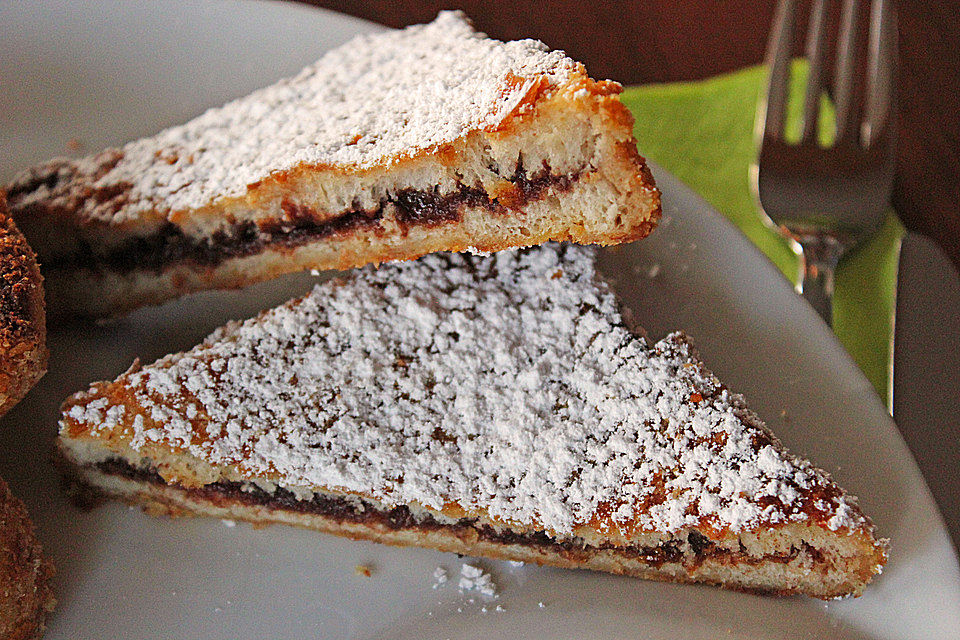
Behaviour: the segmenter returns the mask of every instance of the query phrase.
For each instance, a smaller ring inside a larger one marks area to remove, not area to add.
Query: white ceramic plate
[[[239,292],[205,293],[136,314],[118,323],[62,329],[52,333],[50,373],[0,425],[0,472],[26,502],[58,571],[55,586],[59,601],[46,638],[498,638],[502,637],[679,638],[960,638],[960,572],[941,520],[902,439],[869,385],[820,320],[793,293],[781,276],[730,224],[671,176],[658,172],[665,203],[665,221],[649,240],[605,253],[604,268],[653,338],[679,327],[693,334],[707,362],[735,389],[743,391],[789,447],[815,460],[857,495],[893,545],[889,567],[861,599],[826,603],[803,598],[769,599],[701,587],[658,584],[605,575],[480,561],[495,577],[502,595],[493,601],[457,592],[455,580],[433,590],[435,567],[444,566],[454,578],[463,562],[454,555],[414,549],[394,549],[283,527],[261,530],[204,519],[172,521],[113,504],[82,514],[65,502],[47,458],[61,399],[95,379],[114,378],[138,356],[146,361],[191,345],[227,319],[245,317],[306,290],[312,278],[301,274]],[[345,17],[289,4],[241,2],[141,3],[103,1],[86,3],[0,4],[0,180],[31,163],[63,152],[72,138],[91,150],[153,132],[296,71],[327,49],[375,26]],[[370,578],[355,575],[359,563],[373,568]]]

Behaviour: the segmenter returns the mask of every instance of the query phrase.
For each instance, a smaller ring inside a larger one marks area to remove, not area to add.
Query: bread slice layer
[[[73,396],[64,404],[58,445],[67,475],[82,487],[163,511],[292,524],[356,538],[676,581],[701,582],[766,593],[800,593],[827,598],[859,593],[886,561],[886,547],[856,503],[821,470],[788,453],[752,412],[705,368],[682,333],[651,345],[626,328],[611,289],[597,278],[593,250],[573,245],[550,245],[489,255],[440,254],[360,272],[318,286],[311,294],[244,322],[226,326],[189,352],[171,355]]]
[[[473,247],[485,251],[539,244],[550,239],[602,244],[616,244],[647,236],[660,216],[659,193],[632,136],[633,118],[618,99],[619,84],[593,81],[580,64],[531,40],[501,43],[474,31],[460,13],[444,12],[431,24],[356,39],[333,51],[297,75],[153,136],[80,159],[59,158],[21,173],[9,187],[13,215],[39,254],[45,270],[53,315],[113,315],[205,288],[235,287],[305,268],[339,269]]]

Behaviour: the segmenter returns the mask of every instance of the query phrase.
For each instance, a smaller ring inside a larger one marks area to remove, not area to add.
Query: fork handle
[[[836,268],[844,248],[838,241],[830,237],[807,237],[798,241],[802,249],[800,253],[800,271],[796,290],[805,298],[828,325],[832,328],[832,302],[834,291],[834,277]]]

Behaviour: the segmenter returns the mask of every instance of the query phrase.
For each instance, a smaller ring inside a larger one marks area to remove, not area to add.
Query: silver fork
[[[873,0],[869,9],[868,55],[865,80],[858,77],[859,48],[856,44],[864,1],[844,0],[836,49],[833,93],[836,117],[835,142],[824,148],[818,142],[818,118],[827,72],[827,14],[834,0],[814,0],[805,43],[810,70],[804,96],[802,130],[798,143],[788,143],[784,136],[792,49],[797,18],[797,0],[780,0],[767,48],[768,88],[758,107],[755,134],[758,149],[756,162],[751,168],[752,187],[765,221],[788,239],[801,260],[797,290],[831,326],[835,269],[842,255],[877,231],[889,206],[895,163],[895,107],[894,82],[897,52],[897,26],[892,0]]]

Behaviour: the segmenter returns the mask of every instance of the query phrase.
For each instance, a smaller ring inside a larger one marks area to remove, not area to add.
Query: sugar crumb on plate
[[[461,568],[460,576],[458,586],[461,592],[471,591],[475,591],[484,596],[489,597],[497,597],[497,587],[493,580],[492,576],[480,567],[469,564],[464,564]]]
[[[432,588],[437,589],[448,581],[448,574],[445,568],[439,565],[433,572],[434,583]]]

